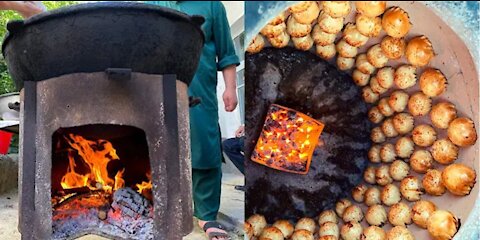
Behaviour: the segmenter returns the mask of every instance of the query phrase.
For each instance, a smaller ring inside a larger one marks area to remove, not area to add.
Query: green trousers
[[[221,184],[222,174],[221,167],[216,168],[208,169],[192,169],[192,179],[194,207],[194,216],[201,220],[206,221],[214,221],[216,220],[220,205],[221,189]]]

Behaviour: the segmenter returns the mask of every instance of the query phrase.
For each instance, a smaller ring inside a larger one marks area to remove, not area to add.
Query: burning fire
[[[143,194],[149,191],[151,191],[152,187],[151,176],[151,174],[147,173],[146,175],[149,180],[149,182],[142,181],[142,183],[140,184],[136,184],[137,190],[138,193]]]
[[[258,140],[254,151],[252,155],[251,159],[256,162],[275,169],[294,173],[305,174],[308,172],[312,155],[317,144],[324,125],[316,120],[302,113],[279,105],[271,105],[266,118],[262,132]]]

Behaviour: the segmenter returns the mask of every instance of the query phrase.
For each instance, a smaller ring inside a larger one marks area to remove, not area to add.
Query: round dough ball
[[[398,132],[395,129],[392,118],[387,118],[389,119],[384,120],[381,127],[383,132],[384,133],[386,137],[392,138],[398,136]]]
[[[446,191],[446,189],[442,181],[442,172],[438,170],[434,169],[431,169],[427,171],[427,172],[424,176],[422,182],[422,184],[424,188],[426,193],[435,196],[439,196],[443,195]]]
[[[395,160],[396,156],[395,149],[394,145],[390,143],[387,143],[381,147],[380,152],[380,157],[382,161],[382,162],[387,163],[393,162]]]
[[[421,92],[417,92],[411,96],[408,102],[408,108],[410,113],[414,116],[423,116],[429,113],[431,109],[431,98]]]
[[[336,223],[331,222],[327,222],[320,225],[319,233],[319,237],[326,236],[333,236],[337,238],[339,237],[339,229]]]
[[[427,37],[423,36],[419,36],[412,39],[408,42],[406,49],[406,57],[409,63],[415,66],[423,66],[427,65],[434,56],[434,51],[431,43]]]
[[[476,182],[476,173],[474,169],[463,164],[455,163],[448,166],[443,170],[442,175],[442,182],[449,192],[453,194],[458,196],[462,196],[469,195]]]
[[[248,222],[244,222],[244,230],[245,236],[246,236],[248,240],[252,239],[254,235],[254,230],[252,225]]]
[[[381,143],[385,142],[385,136],[381,128],[380,127],[376,127],[372,129],[371,134],[371,140],[375,143]]]
[[[386,238],[386,233],[382,228],[375,226],[371,226],[365,229],[364,230],[361,239],[362,240],[385,240]]]
[[[375,103],[379,98],[379,94],[375,93],[370,87],[371,86],[367,86],[362,89],[362,96],[365,102],[368,103]]]
[[[393,115],[394,111],[390,106],[388,103],[388,98],[381,98],[378,104],[378,108],[379,110],[384,116],[389,117]]]
[[[283,237],[288,239],[293,233],[294,229],[294,227],[289,221],[285,220],[277,220],[272,226],[277,228],[282,232],[283,236]]]
[[[387,221],[387,213],[385,209],[382,205],[372,205],[374,206],[370,206],[367,211],[365,217],[368,224],[374,226],[378,226],[382,227]]]
[[[409,65],[402,65],[396,69],[394,76],[394,81],[397,87],[401,89],[406,89],[411,87],[415,85],[417,80],[416,73],[416,67]]]
[[[379,95],[384,93],[389,89],[386,89],[380,86],[376,77],[377,76],[372,76],[370,80],[370,87],[374,93],[379,94]]]
[[[320,213],[318,220],[318,224],[321,225],[324,223],[329,222],[336,223],[334,224],[338,223],[337,215],[336,214],[334,210],[326,210]]]
[[[286,25],[283,21],[282,23],[276,25],[272,25],[268,24],[261,29],[260,33],[266,37],[269,38],[274,38],[279,36],[286,32]]]
[[[252,54],[260,52],[264,47],[265,46],[265,42],[263,36],[259,34],[257,34],[253,40],[250,43],[246,50],[247,52]]]
[[[334,33],[328,33],[323,31],[318,24],[313,27],[312,36],[313,39],[315,44],[323,46],[334,44],[335,38],[336,38],[336,34]]]
[[[402,137],[398,139],[395,145],[396,154],[401,158],[409,158],[413,152],[414,150],[414,144],[413,140],[409,137]]]
[[[379,163],[381,161],[380,154],[381,146],[379,145],[372,145],[372,146],[369,150],[368,155],[368,159],[369,157],[370,162],[375,163]]]
[[[260,235],[263,230],[267,225],[267,223],[265,218],[263,215],[255,214],[254,214],[247,219],[247,222],[251,224],[253,228],[253,232],[254,236],[260,236]]]
[[[282,48],[287,46],[290,40],[290,36],[285,32],[282,32],[280,35],[275,37],[269,38],[268,39],[271,45],[276,48]]]
[[[393,59],[394,60],[399,59],[403,56],[405,51],[406,45],[404,38],[396,38],[389,36],[385,36],[382,40],[380,44],[381,48],[383,52],[389,59]]]
[[[447,165],[452,163],[456,160],[458,156],[459,148],[449,140],[447,139],[441,139],[434,142],[431,149],[430,150],[434,160],[440,163],[441,164]]]
[[[402,180],[400,184],[400,190],[401,194],[406,200],[411,201],[416,201],[420,200],[421,196],[423,193],[423,189],[421,189],[421,185],[417,177],[413,176],[408,176]]]
[[[407,113],[399,113],[394,116],[392,121],[394,129],[400,134],[404,135],[412,131],[414,127],[414,120],[413,116]]]
[[[336,61],[338,69],[344,71],[348,70],[352,68],[354,68],[353,67],[355,63],[355,59],[353,58],[347,58],[339,56],[338,56]]]
[[[398,7],[392,7],[387,10],[383,15],[382,20],[382,26],[383,28],[389,36],[397,38],[401,38],[407,35],[411,27],[411,23],[410,23],[408,14],[402,9]]]
[[[401,201],[401,195],[399,190],[398,187],[393,184],[387,184],[383,189],[381,193],[381,200],[383,204],[387,206],[391,206]]]
[[[396,160],[390,165],[389,172],[389,173],[393,180],[397,181],[401,181],[402,180],[407,176],[408,176],[410,168],[408,164],[401,160]]]
[[[389,173],[389,166],[387,165],[382,165],[376,169],[376,180],[378,185],[383,186],[384,186],[393,182],[393,181]]]
[[[365,15],[360,14],[356,14],[356,23],[358,31],[363,35],[367,36],[368,37],[377,37],[380,33],[382,29],[381,18],[379,17],[369,17]]]
[[[405,109],[408,103],[409,95],[405,92],[401,90],[396,90],[398,91],[394,91],[390,96],[388,102],[391,108],[396,112],[403,112]]]
[[[426,200],[420,200],[415,203],[412,208],[412,219],[415,224],[420,227],[426,229],[427,227],[429,217],[431,216],[434,211],[436,211],[436,206],[433,202]]]
[[[347,23],[344,28],[343,33],[343,39],[350,45],[355,47],[359,47],[365,45],[369,39],[368,37],[361,34],[354,23]]]
[[[355,4],[357,12],[366,16],[371,17],[375,17],[379,16],[384,13],[384,12],[386,8],[386,1],[356,1]]]
[[[410,158],[410,166],[415,172],[420,173],[425,173],[430,169],[433,167],[433,158],[428,150],[416,150],[412,155]]]
[[[311,24],[319,15],[320,9],[318,3],[315,1],[303,1],[297,4],[296,4],[289,8],[293,16],[297,22],[304,24]]]
[[[260,236],[260,239],[264,238],[274,240],[283,240],[284,238],[282,231],[275,227],[268,227],[264,229]]]
[[[303,229],[299,230],[295,230],[291,237],[291,240],[314,240],[314,238],[313,233],[307,230]]]
[[[475,128],[474,122],[468,118],[461,117],[456,119],[451,122],[448,128],[448,138],[456,145],[461,147],[465,147],[470,145],[474,145],[477,139],[477,134]]]
[[[434,129],[429,125],[422,124],[414,128],[412,132],[412,138],[415,144],[422,147],[427,147],[432,145],[436,139],[436,135],[437,135]]]
[[[344,40],[346,39],[341,39],[336,45],[336,50],[340,56],[344,57],[353,58],[357,55],[358,51],[358,48],[350,45]]]
[[[381,194],[380,190],[378,188],[374,187],[369,187],[365,193],[365,203],[367,206],[371,206],[376,205],[381,203],[381,197],[380,199]]]
[[[324,46],[318,45],[316,45],[316,51],[317,55],[318,55],[322,58],[327,60],[332,58],[336,55],[336,51],[334,43],[329,45]]]
[[[456,106],[451,103],[447,102],[441,102],[433,106],[430,112],[430,118],[433,125],[438,128],[443,129],[447,129],[450,123],[456,118],[457,118],[457,112],[455,107]]]
[[[323,7],[323,11],[324,11],[328,14],[333,17],[345,17],[349,14],[351,10],[351,6],[349,1],[322,1]]]
[[[355,69],[352,74],[352,78],[357,86],[365,86],[369,83],[370,77],[370,75],[368,74],[363,73],[357,69]]]
[[[388,218],[390,223],[394,226],[402,226],[404,227],[412,223],[411,215],[411,211],[408,205],[402,202],[393,205],[390,209],[388,213]]]
[[[389,231],[388,232],[386,236],[386,240],[415,240],[415,238],[413,235],[406,227],[402,226],[395,226]]]
[[[347,222],[341,227],[340,234],[343,240],[359,240],[361,236],[363,229],[360,223],[354,222]]]
[[[368,187],[364,184],[359,184],[361,185],[358,185],[352,189],[352,196],[355,201],[360,203],[364,201],[365,193],[367,191]]]
[[[378,71],[376,74],[376,76],[377,80],[381,87],[388,89],[392,87],[393,86],[394,76],[394,72],[395,72],[393,68],[388,66],[389,67],[384,67],[378,70]]]
[[[460,222],[451,212],[443,210],[437,210],[433,212],[428,220],[427,227],[428,231],[432,237],[436,240],[447,240],[452,239],[457,232],[460,226]]]
[[[350,205],[352,206],[347,207],[344,212],[342,216],[343,221],[346,222],[361,222],[363,219],[363,213],[359,206],[354,205]]]
[[[313,233],[314,231],[315,233],[316,226],[315,222],[313,219],[304,217],[298,220],[295,226],[295,230],[299,230],[304,229],[309,231]]]
[[[369,48],[367,52],[367,59],[371,65],[372,63],[372,65],[377,68],[381,68],[385,66],[387,63],[389,59],[388,58],[383,52],[380,46],[380,44],[376,44]]]
[[[303,37],[309,35],[312,29],[311,25],[309,24],[302,24],[296,21],[294,17],[292,16],[290,16],[287,21],[287,33],[292,37],[296,38]]]
[[[370,108],[369,112],[368,110],[368,115],[369,119],[372,123],[377,124],[381,122],[384,118],[384,115],[382,114],[377,106]]]
[[[368,75],[372,74],[375,70],[376,68],[372,65],[370,63],[367,58],[367,55],[364,53],[360,54],[359,54],[356,59],[356,68],[361,72]]]
[[[342,30],[343,26],[344,19],[345,18],[341,17],[336,18],[332,17],[323,11],[321,11],[319,16],[318,19],[318,24],[321,30],[328,33],[332,34],[336,34],[340,32]]]
[[[434,97],[440,95],[446,91],[447,84],[447,80],[446,78],[440,70],[431,68],[426,68],[420,77],[419,83],[421,91],[426,95],[430,97]]]
[[[310,35],[305,35],[307,36],[296,38],[297,37],[293,37],[291,38],[295,48],[299,50],[306,51],[307,51],[312,48],[313,44],[314,44],[313,40]]]
[[[340,199],[336,204],[336,206],[335,210],[337,214],[339,217],[343,217],[343,216],[345,209],[352,205],[352,203],[347,199]]]
[[[372,166],[368,166],[365,170],[363,175],[365,182],[366,182],[370,184],[374,184],[376,183],[375,174],[376,168]],[[366,191],[365,194],[363,195],[366,195]],[[366,196],[363,197],[366,198]],[[367,190],[368,192],[368,189]]]

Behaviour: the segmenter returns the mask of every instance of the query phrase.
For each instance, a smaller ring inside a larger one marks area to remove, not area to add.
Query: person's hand
[[[236,130],[235,135],[237,138],[238,138],[244,135],[244,125],[242,125]]]
[[[227,88],[223,94],[223,99],[225,107],[225,111],[230,112],[231,112],[236,109],[237,103],[236,88]]]
[[[0,1],[0,9],[3,10],[12,10],[16,11],[25,18],[28,18],[39,13],[46,11],[46,9],[44,5],[43,5],[41,1]]]

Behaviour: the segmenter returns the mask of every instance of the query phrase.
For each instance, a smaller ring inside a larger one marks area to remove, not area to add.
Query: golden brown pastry
[[[357,55],[358,49],[359,48],[350,45],[344,40],[346,39],[341,39],[336,45],[336,49],[339,55],[343,57],[353,58]]]
[[[322,211],[318,218],[318,224],[321,225],[324,223],[329,222],[336,223],[334,224],[338,223],[338,221],[337,216],[334,210],[324,210],[326,211]]]
[[[379,189],[375,187],[369,187],[365,193],[365,204],[368,206],[372,206],[377,204],[381,204],[381,193]]]
[[[263,36],[259,34],[257,34],[253,40],[250,43],[246,50],[247,52],[252,54],[260,52],[264,47],[265,46],[265,42]]]
[[[287,15],[285,11],[283,12],[282,12],[274,18],[271,20],[270,21],[268,24],[273,25],[277,25],[282,23],[285,22],[286,18]]]
[[[283,236],[283,237],[288,239],[293,233],[294,229],[293,225],[288,221],[286,220],[277,220],[272,226],[277,228],[282,232]]]
[[[456,146],[464,147],[475,144],[476,140],[477,140],[477,136],[474,124],[472,120],[468,118],[461,117],[454,120],[449,124],[448,131],[448,137]]]
[[[460,196],[464,196],[469,194],[474,186],[476,181],[476,174],[475,170],[463,164],[455,163],[448,166],[443,170],[442,175],[442,182],[449,192],[455,195]]]
[[[360,223],[354,222],[346,222],[341,228],[340,234],[342,239],[345,240],[359,240],[362,233],[363,229]]]
[[[277,37],[286,31],[286,25],[283,21],[282,23],[276,25],[272,25],[268,24],[262,28],[262,29],[260,32],[262,35],[268,38],[272,38]]]
[[[402,180],[407,176],[409,175],[409,172],[410,168],[408,164],[401,160],[396,160],[390,165],[389,172],[389,173],[393,180],[397,181],[401,181]]]
[[[365,36],[370,37],[377,37],[380,33],[382,29],[381,17],[369,17],[365,15],[360,14],[356,14],[356,23],[358,31]]]
[[[390,143],[387,143],[381,147],[380,152],[380,157],[382,161],[382,162],[387,163],[393,162],[395,160],[396,156],[394,145]]]
[[[267,225],[267,223],[265,218],[263,215],[255,214],[254,214],[247,219],[247,222],[250,223],[253,228],[253,232],[254,236],[260,236],[260,235],[263,230]]]
[[[387,206],[391,206],[401,201],[401,195],[399,190],[398,187],[393,184],[387,184],[383,189],[381,193],[381,200],[383,204]]]
[[[408,108],[410,113],[414,116],[423,116],[429,113],[431,109],[431,102],[432,102],[431,98],[421,92],[418,92],[410,96],[408,103]]]
[[[422,191],[421,185],[417,177],[413,176],[408,176],[402,180],[400,184],[400,192],[403,197],[404,198],[409,201],[416,201],[420,200],[422,193],[423,195],[423,189]]]
[[[446,191],[446,189],[442,181],[442,175],[441,177],[442,172],[438,170],[434,169],[431,169],[427,171],[427,172],[424,176],[422,182],[422,184],[427,194],[435,196],[439,196],[443,195]]]
[[[303,37],[309,35],[312,30],[312,28],[310,24],[302,24],[297,22],[293,16],[290,16],[287,21],[287,27],[286,29],[288,34],[292,37],[296,38]]]
[[[358,185],[352,189],[352,197],[355,201],[360,203],[364,201],[365,193],[368,188],[365,184],[360,184]]]
[[[377,106],[370,108],[369,112],[368,110],[368,114],[369,120],[373,123],[377,124],[379,123],[384,119],[384,115],[382,114]]]
[[[387,165],[382,165],[376,169],[375,176],[376,174],[376,181],[378,185],[383,186],[384,186],[393,182],[393,180],[390,175],[389,172],[389,166]]]
[[[382,26],[383,28],[389,36],[397,38],[401,38],[407,35],[411,27],[411,25],[408,14],[402,9],[398,7],[392,7],[387,10],[384,14],[382,18]]]
[[[384,67],[378,70],[378,71],[376,74],[376,76],[377,80],[381,87],[388,89],[392,87],[393,86],[394,76],[394,72],[395,72],[393,68],[388,66],[389,67]]]
[[[361,34],[354,23],[347,23],[344,28],[343,33],[343,39],[350,45],[355,47],[359,47],[365,45],[367,42],[369,38],[368,37]]]
[[[371,86],[367,86],[362,89],[362,96],[365,102],[368,103],[375,103],[379,98],[379,94],[375,93],[370,87]]]
[[[314,238],[313,233],[307,230],[303,229],[299,230],[295,230],[291,237],[291,240],[314,240]]]
[[[370,79],[370,87],[372,90],[374,92],[381,95],[381,94],[385,93],[388,89],[386,89],[380,86],[380,84],[379,84],[376,76],[372,76]]]
[[[446,90],[447,84],[447,80],[446,78],[440,70],[431,68],[426,68],[420,77],[419,83],[420,87],[420,88],[425,95],[432,97],[438,96],[445,92]]]
[[[387,213],[385,209],[382,205],[374,205],[369,207],[365,215],[365,218],[368,224],[374,226],[383,226],[387,221]]]
[[[403,112],[405,109],[408,103],[409,95],[405,92],[401,90],[396,90],[398,91],[394,91],[390,96],[388,102],[391,108],[396,112]]]
[[[423,66],[427,65],[434,56],[434,51],[431,43],[427,37],[423,36],[419,36],[412,39],[408,42],[405,55],[409,63],[414,66]]]
[[[359,54],[356,58],[356,68],[361,72],[368,75],[372,74],[375,70],[376,68],[372,65],[369,62],[365,53],[361,53],[363,54]]]
[[[457,112],[455,107],[456,106],[451,103],[447,102],[440,102],[432,107],[430,114],[430,118],[434,126],[441,129],[447,129],[449,125],[453,120],[457,118]]]
[[[370,184],[374,184],[376,183],[375,174],[376,169],[373,166],[369,166],[365,169],[364,174],[364,178],[365,182],[366,182]],[[366,194],[365,192],[364,196]]]
[[[291,6],[289,9],[296,21],[303,24],[310,24],[318,17],[320,10],[320,9],[317,2],[315,1],[304,1]]]
[[[375,226],[372,226],[365,228],[361,237],[361,240],[385,240],[386,238],[386,233],[382,228]]]
[[[268,39],[271,45],[276,48],[282,48],[287,46],[290,40],[290,36],[285,32],[282,32],[281,34],[275,37],[269,38]]]
[[[253,226],[248,222],[244,222],[244,232],[247,239],[247,240],[251,240],[253,238],[254,234]]]
[[[390,106],[388,103],[388,98],[382,98],[379,102],[377,106],[377,107],[381,114],[387,117],[389,117],[393,115],[394,111]]]
[[[343,221],[346,222],[361,222],[363,219],[363,213],[360,207],[355,205],[350,205],[352,206],[347,207],[344,212],[342,216]]]
[[[354,66],[355,62],[355,58],[349,58],[338,56],[336,61],[338,69],[343,71],[351,69]]]
[[[381,146],[379,145],[372,145],[372,146],[369,150],[368,155],[368,159],[373,163],[379,163],[381,160],[380,156],[380,152]]]
[[[389,36],[385,36],[382,40],[380,44],[382,50],[385,55],[390,59],[397,59],[401,58],[404,54],[406,46],[406,44],[404,38],[396,38]]]
[[[427,228],[428,218],[432,215],[435,210],[436,212],[436,206],[433,202],[426,200],[421,200],[417,202],[412,206],[412,219],[415,224],[420,227],[425,229]]]
[[[443,210],[437,210],[433,212],[428,220],[427,227],[428,231],[434,240],[448,240],[452,239],[457,232],[460,226],[460,222],[451,212]]]
[[[345,17],[350,13],[351,7],[350,2],[348,1],[322,1],[323,11],[324,11],[328,14],[333,17]]]
[[[406,137],[406,136],[398,139],[395,145],[396,154],[401,158],[409,158],[413,152],[415,146],[413,141],[410,137]]]
[[[411,216],[411,211],[408,205],[402,202],[401,202],[394,204],[390,209],[388,215],[389,222],[394,226],[404,226],[408,225],[412,223]]]
[[[334,57],[336,53],[335,44],[331,44],[329,45],[324,46],[318,45],[316,45],[316,51],[317,55],[318,55],[322,58],[327,60],[332,58]]]
[[[414,126],[414,120],[413,116],[407,113],[397,113],[393,118],[392,123],[393,121],[393,126],[398,133],[404,135],[402,134],[406,134],[413,130]]]
[[[315,231],[316,225],[314,220],[313,219],[304,217],[298,220],[295,226],[295,230],[299,230],[304,229],[309,231],[313,233]]]
[[[386,1],[357,1],[355,2],[356,10],[357,12],[366,16],[371,17],[375,17],[379,16],[385,12],[386,8]]]
[[[335,38],[336,38],[336,34],[328,33],[323,31],[318,24],[314,26],[312,32],[312,37],[314,41],[315,44],[323,46],[334,44]]]
[[[423,124],[414,128],[412,134],[412,139],[417,146],[425,147],[429,147],[433,144],[437,137],[437,135],[434,129],[429,125]]]
[[[377,143],[381,143],[385,142],[386,138],[386,137],[383,132],[381,128],[380,127],[376,127],[372,129],[370,137],[371,137],[372,142]]]
[[[394,76],[394,81],[397,87],[401,89],[406,89],[411,87],[415,85],[417,80],[416,73],[416,67],[409,65],[403,65],[396,69]]]
[[[395,129],[392,118],[389,118],[385,119],[381,126],[382,131],[386,137],[392,138],[398,136],[398,132]],[[392,148],[393,150],[393,145]]]
[[[452,163],[457,159],[459,150],[457,146],[447,139],[441,139],[434,142],[431,149],[430,150],[432,154],[434,160],[441,164],[447,165]]]
[[[268,227],[263,230],[260,236],[260,239],[265,238],[267,238],[273,240],[283,240],[284,238],[283,234],[278,228],[271,226],[273,227]]]
[[[310,35],[305,35],[307,36],[296,38],[297,37],[293,37],[291,38],[295,48],[303,51],[307,51],[312,48],[313,44],[314,44],[313,40]]]
[[[381,68],[385,66],[387,63],[389,59],[388,58],[383,52],[380,46],[380,44],[376,44],[369,48],[367,52],[367,59],[370,64],[377,68]]]
[[[415,172],[420,173],[426,173],[427,171],[433,167],[433,159],[429,151],[421,149],[419,149],[414,152],[410,158],[410,166]]]
[[[332,17],[323,11],[321,11],[319,16],[318,19],[318,24],[321,30],[328,33],[334,34],[338,33],[342,30],[343,26],[344,19],[345,18],[341,17],[336,18]]]
[[[413,235],[406,227],[402,226],[395,226],[389,231],[388,232],[386,236],[386,240],[415,240],[415,238]]]
[[[371,75],[363,73],[357,69],[354,69],[353,73],[352,74],[352,78],[357,86],[366,86],[368,83],[369,85],[370,76]]]
[[[351,201],[350,201],[347,199],[341,199],[336,203],[336,207],[335,210],[338,216],[341,217],[342,217],[344,212],[346,208],[352,205]]]
[[[336,238],[334,239],[338,239],[339,235],[339,229],[337,223],[330,222],[326,222],[322,224],[321,223],[319,230],[319,237],[330,236],[332,236]]]

